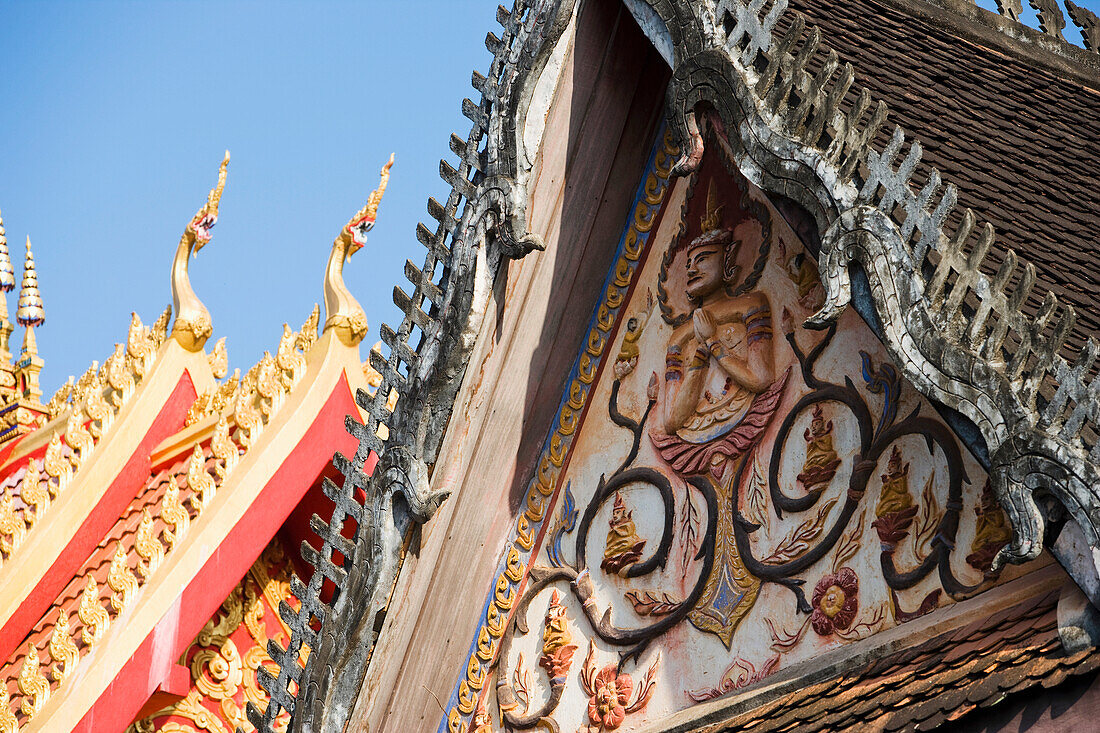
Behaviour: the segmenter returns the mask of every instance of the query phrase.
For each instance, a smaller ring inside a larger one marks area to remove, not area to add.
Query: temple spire
[[[9,252],[2,216],[0,216],[0,362],[10,365],[11,358],[9,342],[10,336],[14,328],[9,319],[6,294],[14,289],[15,285],[14,271]]]
[[[18,303],[17,321],[29,329],[43,325],[45,321],[45,316],[42,299],[39,292],[34,259],[29,235],[26,240],[26,251],[23,280]]]
[[[33,329],[46,323],[42,299],[38,289],[37,276],[29,235],[26,241],[26,252],[22,285],[16,314],[18,323],[26,327],[21,354],[16,367],[17,388],[21,391],[22,397],[36,404],[40,402],[42,394],[38,377],[45,362],[38,356],[36,340]]]

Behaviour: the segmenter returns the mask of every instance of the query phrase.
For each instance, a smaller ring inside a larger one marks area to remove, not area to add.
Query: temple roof
[[[896,123],[924,147],[916,178],[923,181],[933,167],[958,188],[959,207],[953,213],[952,229],[968,206],[996,228],[997,240],[982,268],[992,275],[1011,249],[1036,267],[1039,284],[1023,307],[1034,315],[1047,289],[1077,309],[1077,323],[1063,349],[1070,359],[1077,355],[1089,335],[1100,334],[1100,261],[1095,256],[1095,233],[1100,224],[1100,147],[1100,72],[1071,63],[1055,64],[1049,55],[999,33],[979,39],[963,32],[965,20],[954,12],[921,2],[925,14],[909,13],[887,0],[790,0],[789,6],[821,29],[823,42],[854,67],[858,83],[889,106],[890,116],[877,134],[878,147],[885,147]],[[780,21],[778,33],[785,32],[794,15],[789,13]],[[823,56],[817,53],[808,68],[816,74]],[[1077,74],[1068,73],[1066,67],[1081,69]]]
[[[0,448],[0,578],[22,590],[6,597],[0,617],[0,694],[0,731],[54,729],[61,725],[82,730],[125,728],[152,695],[162,705],[176,659],[331,464],[333,449],[350,440],[342,420],[355,410],[355,391],[372,386],[358,348],[367,327],[364,313],[342,281],[345,259],[363,244],[377,209],[380,191],[370,196],[370,222],[352,232],[347,225],[332,247],[324,280],[327,322],[322,328],[317,305],[297,332],[284,323],[277,345],[241,376],[240,368],[228,377],[228,356],[224,338],[205,351],[212,328],[210,316],[191,288],[188,269],[191,252],[209,241],[226,172],[223,160],[218,184],[179,242],[171,282],[180,309],[170,337],[168,313],[150,330],[134,315],[126,341],[74,383],[71,377],[46,407],[35,401],[41,419]],[[128,670],[141,669],[141,685],[124,684]]]
[[[1100,668],[1100,654],[1094,648],[1067,654],[1058,635],[1057,609],[1058,591],[1052,591],[916,646],[876,659],[827,681],[808,684],[790,694],[731,716],[728,720],[699,730],[731,732],[797,731],[804,732],[866,728],[887,731],[930,729],[949,721],[959,720],[974,710],[999,703],[1006,697],[1042,686],[1049,689],[1074,675],[1086,674]]]

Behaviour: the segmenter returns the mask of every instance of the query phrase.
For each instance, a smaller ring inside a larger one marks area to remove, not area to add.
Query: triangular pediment
[[[481,591],[486,600],[468,661],[459,671],[450,713],[485,723],[523,729],[550,718],[564,731],[593,726],[658,729],[697,705],[765,684],[773,674],[797,681],[800,669],[820,675],[817,660],[829,653],[834,674],[865,664],[866,653],[845,656],[843,648],[869,649],[881,633],[903,638],[962,616],[952,608],[1012,580],[1033,596],[1051,593],[1026,578],[1050,563],[1049,558],[994,571],[993,559],[1012,532],[990,490],[986,473],[929,402],[907,383],[874,333],[852,309],[824,332],[801,325],[825,302],[812,252],[794,230],[813,226],[788,205],[782,211],[739,173],[718,120],[705,120],[705,155],[693,174],[676,180],[668,172],[676,152],[663,132],[640,183],[602,291],[519,509],[494,582]]]

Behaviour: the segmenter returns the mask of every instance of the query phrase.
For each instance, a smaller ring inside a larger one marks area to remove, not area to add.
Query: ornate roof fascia
[[[169,645],[149,644],[166,623],[173,626],[175,641],[190,641],[206,619],[202,614],[176,619],[184,590],[198,583],[205,599],[217,605],[248,568],[247,558],[270,540],[312,482],[276,486],[273,479],[290,458],[299,467],[322,471],[328,456],[317,457],[318,445],[328,445],[336,429],[331,422],[318,419],[344,384],[353,391],[367,387],[357,344],[347,345],[333,327],[318,335],[318,309],[314,309],[298,333],[285,326],[276,355],[267,352],[241,379],[239,371],[215,389],[199,394],[188,425],[151,451],[155,467],[194,453],[186,480],[196,515],[186,519],[179,511],[180,501],[163,499],[153,513],[173,532],[154,566],[138,580],[124,604],[108,608],[98,595],[95,603],[109,616],[104,637],[83,649],[72,665],[85,682],[75,686],[58,679],[46,704],[32,716],[22,730],[52,730],[81,720],[83,730],[90,725],[110,727],[103,714],[131,719],[144,698],[129,691],[119,699],[109,682],[128,675],[127,664],[155,671],[148,676],[155,688],[158,671],[172,666],[182,650]],[[211,473],[202,469],[202,445],[208,441],[212,456],[225,462]],[[126,545],[120,552],[143,556],[139,545]],[[233,535],[241,523],[249,525],[247,538]],[[240,571],[223,569],[227,563],[241,565]],[[44,616],[48,621],[59,615],[53,608]],[[350,395],[344,394],[342,405],[350,406]],[[159,470],[148,478],[155,483]],[[228,580],[226,589],[215,587]]]
[[[110,525],[119,510],[133,498],[133,489],[117,484],[122,471],[154,429],[175,428],[159,421],[171,396],[187,378],[199,392],[213,382],[204,353],[188,352],[162,333],[153,335],[135,318],[127,346],[119,344],[100,369],[94,363],[89,378],[70,391],[71,402],[57,401],[58,417],[19,444],[8,464],[16,471],[19,461],[28,462],[27,454],[47,445],[41,476],[54,500],[36,507],[32,516],[25,509],[17,521],[32,524],[17,547],[13,548],[0,573],[5,583],[24,592],[7,594],[0,603],[0,623],[4,641],[20,637],[45,608],[27,603],[28,598],[48,601],[72,576],[73,565],[85,559],[103,532],[94,529],[74,535],[75,528],[96,526],[101,530]],[[0,646],[0,652],[10,653],[6,643]],[[182,421],[183,414],[167,418]]]
[[[481,100],[463,100],[462,111],[473,124],[467,137],[451,136],[450,147],[459,160],[457,168],[442,160],[439,173],[452,189],[445,203],[429,198],[428,213],[436,222],[434,229],[418,224],[416,237],[428,250],[423,267],[406,262],[405,274],[414,288],[411,295],[395,286],[393,299],[405,315],[396,331],[384,324],[379,331],[390,355],[370,352],[370,364],[382,377],[373,397],[362,389],[356,399],[367,414],[363,424],[349,419],[348,429],[360,442],[352,458],[337,454],[333,462],[344,476],[342,486],[328,485],[326,493],[335,504],[331,521],[314,526],[324,541],[322,548],[304,548],[316,568],[307,585],[295,579],[294,593],[304,601],[298,613],[284,607],[284,619],[293,632],[287,651],[272,655],[280,670],[262,683],[272,699],[264,714],[250,708],[250,719],[260,730],[269,731],[282,710],[295,711],[292,730],[337,730],[346,718],[361,683],[374,640],[375,616],[383,608],[397,573],[401,540],[413,524],[427,521],[449,493],[430,488],[428,466],[433,465],[489,300],[491,287],[501,262],[544,248],[541,238],[527,230],[527,180],[541,139],[540,114],[527,114],[543,101],[538,83],[558,40],[571,20],[576,0],[518,0],[511,11],[501,8],[496,16],[503,33],[486,35],[486,46],[493,56],[488,75],[474,73],[471,81]],[[339,588],[333,607],[321,602],[319,593],[326,578]],[[340,535],[345,522],[352,520],[358,527],[353,543]],[[369,481],[362,468],[372,453],[380,459]],[[299,651],[304,643],[312,649],[305,671],[299,664]],[[298,699],[287,690],[291,680],[298,682]],[[399,398],[391,414],[390,396],[395,390]],[[356,500],[357,489],[365,491],[365,504]],[[378,436],[388,424],[388,441]],[[310,626],[321,621],[319,634]],[[334,561],[337,552],[348,560]]]
[[[858,263],[866,274],[868,302],[885,346],[911,383],[924,395],[960,413],[975,426],[986,449],[993,487],[1015,530],[1013,541],[998,554],[997,563],[1027,561],[1042,552],[1046,526],[1068,516],[1079,527],[1089,547],[1100,550],[1099,448],[1088,443],[1100,418],[1100,382],[1087,378],[1098,352],[1091,339],[1073,365],[1058,355],[1075,314],[1049,293],[1038,319],[1030,319],[1019,310],[1035,283],[1034,269],[1011,254],[992,278],[979,269],[995,237],[991,224],[979,225],[969,209],[954,230],[947,223],[956,202],[956,190],[933,169],[924,181],[912,180],[922,149],[898,127],[881,151],[873,142],[889,111],[856,87],[853,70],[822,44],[821,32],[796,15],[782,35],[776,28],[787,4],[780,0],[764,11],[764,2],[731,0],[700,4],[646,0],[664,24],[674,50],[673,77],[668,94],[670,124],[687,151],[676,170],[690,172],[703,156],[697,109],[710,108],[725,124],[739,167],[756,186],[800,203],[815,219],[822,236],[818,267],[828,296],[824,308],[806,324],[820,328],[835,320],[853,298],[849,263]],[[1057,541],[1051,549],[1094,603],[1100,600],[1092,554],[1062,552]],[[1018,265],[1023,274],[1011,293],[1006,289]]]

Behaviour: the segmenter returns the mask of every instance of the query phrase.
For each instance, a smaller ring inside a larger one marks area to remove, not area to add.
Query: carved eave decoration
[[[1011,255],[992,279],[978,269],[996,236],[991,226],[978,224],[973,211],[965,211],[956,230],[945,225],[956,203],[956,190],[933,169],[925,181],[911,180],[923,151],[898,127],[882,151],[871,142],[888,117],[887,107],[855,87],[853,70],[822,44],[821,32],[795,15],[784,35],[774,31],[787,5],[781,0],[763,12],[763,3],[721,2],[700,10],[662,0],[650,4],[664,23],[675,48],[673,77],[668,94],[670,124],[687,151],[676,167],[682,173],[694,169],[703,154],[699,117],[708,109],[724,123],[739,167],[751,181],[770,193],[793,199],[813,215],[822,237],[818,266],[827,296],[825,305],[806,325],[823,329],[853,300],[849,263],[860,264],[868,284],[861,313],[868,322],[881,324],[880,338],[909,381],[924,395],[964,416],[981,436],[970,445],[990,471],[994,490],[1015,528],[1013,541],[997,555],[996,565],[1035,559],[1044,547],[1045,525],[1069,516],[1092,548],[1100,548],[1100,505],[1090,488],[1098,485],[1097,462],[1100,451],[1085,442],[1097,420],[1099,385],[1086,381],[1098,349],[1091,339],[1074,365],[1059,355],[1075,315],[1048,293],[1038,319],[1028,319],[1019,310],[1035,281],[1034,269],[1025,263],[1021,285],[1012,293],[1004,292],[1018,261]],[[1097,602],[1096,571],[1088,554],[1074,555],[1055,542],[1052,549],[1081,587]],[[968,293],[981,303],[972,313],[962,305]],[[806,71],[815,55],[821,56],[820,73]],[[852,100],[848,115],[841,111],[844,99]]]

